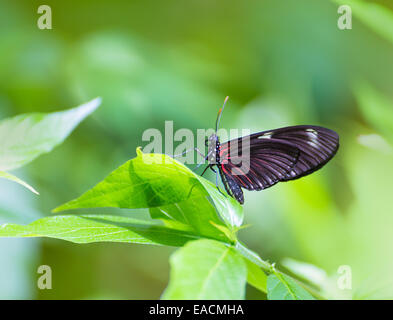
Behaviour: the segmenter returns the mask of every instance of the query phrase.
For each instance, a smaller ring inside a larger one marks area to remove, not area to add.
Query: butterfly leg
[[[172,155],[173,158],[179,157],[188,153],[192,151],[196,151],[199,154],[204,158],[205,158],[205,155],[196,147],[192,148],[186,150],[181,153],[176,155]]]
[[[194,171],[200,167],[200,166],[204,164],[207,159],[207,155],[203,160],[202,162],[198,163],[196,167],[191,170]],[[205,173],[206,169],[202,172]],[[208,168],[209,168],[209,166],[205,167]]]
[[[206,166],[201,175],[202,177],[204,174],[210,166],[209,164],[208,166]]]
[[[209,154],[205,156],[197,147],[193,147],[195,148],[188,149],[182,152],[181,154],[173,155],[171,156],[174,158],[181,156],[188,153],[188,152],[195,151],[204,158],[203,161],[198,164],[197,165],[196,167],[192,169],[194,171],[200,167],[208,158]],[[204,170],[203,174],[205,172]]]
[[[204,164],[206,160],[208,160],[209,157],[212,152],[210,152],[206,155],[207,156],[203,155],[204,158],[203,161],[198,164],[197,166],[192,169],[194,171],[199,168],[202,164]],[[203,173],[207,170],[208,167],[210,167],[210,165],[206,167]]]
[[[216,187],[219,192],[225,197],[227,197],[220,189],[218,185],[219,174],[220,173],[211,166],[209,166],[212,171],[216,174]]]

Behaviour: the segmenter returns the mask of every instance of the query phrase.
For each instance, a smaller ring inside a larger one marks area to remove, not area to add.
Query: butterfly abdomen
[[[244,195],[242,190],[240,186],[231,176],[227,175],[225,175],[223,171],[219,169],[220,173],[221,179],[225,188],[227,193],[234,198],[241,204],[245,203],[244,202]]]

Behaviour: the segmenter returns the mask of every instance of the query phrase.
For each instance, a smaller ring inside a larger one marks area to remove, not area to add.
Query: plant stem
[[[275,274],[278,278],[282,278],[282,275],[287,275],[281,271],[277,270],[274,263],[272,264],[267,261],[263,260],[258,254],[252,251],[245,246],[240,242],[238,241],[235,246],[238,251],[246,258],[260,267],[264,271],[268,274]],[[321,295],[318,291],[306,284],[296,279],[293,279],[306,290],[310,292],[315,298],[322,300],[326,300],[326,298]]]

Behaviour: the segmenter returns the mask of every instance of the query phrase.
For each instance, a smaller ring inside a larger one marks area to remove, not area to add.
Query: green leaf
[[[200,182],[212,197],[214,205],[227,225],[232,226],[238,227],[242,225],[244,217],[243,210],[242,206],[233,198],[229,196],[223,196],[224,190],[223,193],[218,191],[216,186],[209,181],[198,175],[196,176]]]
[[[186,167],[172,158],[162,154],[144,154],[138,149],[136,158],[128,161],[114,171],[101,182],[78,198],[56,208],[54,212],[65,210],[80,208],[114,207],[121,208],[144,208],[161,207],[175,204],[185,201],[193,201],[200,215],[207,214],[207,219],[212,218],[211,211],[205,211],[207,203],[214,207],[227,224],[236,226],[242,223],[243,215],[242,207],[231,197],[224,197],[215,187],[212,183],[194,173]],[[196,213],[189,216],[195,220],[189,225],[198,225]],[[181,219],[172,219],[182,222],[189,218],[188,213],[184,212],[188,216]],[[172,212],[177,217],[183,213],[176,214]]]
[[[89,102],[76,108],[64,111],[46,114],[44,113],[33,113],[20,115],[0,121],[0,170],[5,171],[18,168],[30,162],[40,155],[50,151],[57,145],[61,143],[83,119],[95,110],[101,103],[101,98],[97,98]]]
[[[192,234],[157,225],[156,223],[135,219],[125,216],[104,215],[96,214],[86,214],[84,215],[67,215],[51,216],[39,219],[27,225],[9,224],[4,224],[0,225],[0,237],[46,237],[60,239],[76,243],[107,242],[119,242],[149,244],[177,246],[182,246],[188,241],[198,239],[198,237]]]
[[[248,272],[247,277],[247,282],[254,287],[259,290],[263,292],[267,293],[267,276],[264,270],[269,273],[272,271],[272,266],[267,262],[260,258],[258,254],[249,249],[240,242],[238,241],[235,247],[238,252],[242,255],[246,263]]]
[[[359,0],[333,0],[337,3],[341,5],[346,5],[350,6],[354,15],[373,30],[380,35],[384,37],[389,41],[393,42],[393,15],[391,11],[377,3],[367,2]]]
[[[165,225],[184,230],[188,230],[194,233],[205,237],[228,242],[229,238],[219,229],[222,228],[228,230],[221,220],[220,220],[215,208],[210,202],[202,198],[192,198],[192,199],[174,204],[154,208],[150,208],[150,214],[153,219],[159,219],[163,221]]]
[[[259,266],[247,259],[244,259],[246,263],[247,269],[247,282],[254,287],[259,290],[265,293],[267,293],[267,276],[265,273]]]
[[[174,253],[170,259],[171,269],[170,282],[162,297],[164,299],[244,299],[247,271],[243,258],[238,254],[234,248],[216,241],[204,239],[190,242]]]
[[[243,256],[246,262],[248,270],[248,275],[247,279],[249,284],[262,291],[268,293],[268,299],[274,300],[275,299],[314,299],[306,290],[301,287],[290,277],[278,271],[274,268],[274,264],[271,264],[259,257],[259,255],[245,246],[240,242],[238,241],[235,247],[238,252]],[[266,273],[270,274],[267,278]],[[280,280],[278,284],[276,280]]]
[[[314,300],[313,296],[306,291],[306,290],[301,287],[290,277],[281,273],[277,273],[273,274],[270,274],[267,279],[267,296],[269,300]]]
[[[272,265],[271,265],[266,261],[262,259],[259,255],[245,246],[239,241],[238,240],[235,247],[238,252],[245,258],[251,262],[262,268],[264,270],[268,272],[272,272]]]
[[[10,180],[20,184],[31,191],[32,192],[38,195],[39,193],[31,186],[22,180],[15,176],[9,173],[2,171],[0,171],[0,178],[2,178]]]
[[[316,298],[327,299],[340,300],[345,299],[347,300],[352,298],[351,294],[351,290],[343,290],[338,288],[337,279],[337,274],[333,274],[330,278],[325,270],[321,269],[316,266],[312,264],[307,263],[298,261],[290,258],[286,258],[281,261],[281,265],[288,269],[291,273],[304,282],[312,284],[313,292]]]
[[[311,283],[321,288],[325,287],[329,279],[327,274],[324,270],[319,268],[312,264],[307,263],[298,261],[290,258],[286,258],[281,261],[281,264],[294,274],[294,275]]]
[[[194,197],[199,198],[207,195],[206,191],[202,188],[188,168],[181,165],[171,158],[161,154],[144,154],[138,150],[138,157],[128,161],[115,170],[101,182],[78,198],[56,208],[54,212],[65,210],[81,208],[95,208],[106,207],[129,208],[147,208],[160,206],[180,202]]]

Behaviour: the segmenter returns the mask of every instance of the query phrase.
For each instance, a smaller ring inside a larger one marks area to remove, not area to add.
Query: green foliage
[[[4,171],[16,169],[23,166],[32,161],[40,155],[49,152],[56,146],[63,142],[64,140],[82,120],[94,111],[100,104],[101,100],[98,98],[76,108],[64,111],[51,113],[33,113],[20,115],[0,121],[0,139],[1,143],[0,152],[0,178],[9,179],[22,185],[31,191],[38,194],[38,192],[24,181]]]
[[[267,283],[267,292],[269,300],[313,300],[314,298],[304,289],[297,284],[293,279],[288,276],[283,274],[276,273],[268,276]]]
[[[178,165],[176,161],[164,155],[144,154],[139,151],[137,158],[128,161],[114,171],[101,182],[80,197],[65,204],[55,209],[54,212],[72,209],[83,208],[115,207],[119,208],[143,208],[156,207],[184,201],[188,199],[204,197],[207,193],[194,176],[186,167]]]
[[[272,266],[239,242],[235,233],[241,228],[243,216],[242,208],[233,198],[224,196],[212,183],[197,175],[180,163],[168,156],[159,154],[144,154],[138,149],[136,158],[128,161],[115,170],[102,181],[78,198],[56,208],[55,212],[64,210],[111,207],[132,209],[149,208],[152,221],[137,219],[122,215],[86,214],[74,214],[51,216],[39,219],[27,225],[7,224],[0,225],[0,237],[46,237],[65,240],[76,243],[107,242],[122,242],[183,247],[171,256],[171,280],[163,296],[164,299],[243,299],[245,295],[245,285],[247,281],[253,286],[274,298],[279,298],[276,287],[269,286],[265,272],[270,273],[274,270]],[[293,287],[297,298],[308,297],[289,277],[288,284]],[[287,298],[286,294],[281,298]]]
[[[193,198],[178,203],[152,208],[149,209],[150,215],[153,219],[160,219],[168,226],[173,226],[176,228],[187,230],[205,237],[220,240],[227,239],[227,242],[230,238],[225,234],[230,232],[218,215],[214,207],[211,203],[203,198]],[[222,227],[222,232],[216,232],[221,229]]]
[[[93,214],[86,214],[84,215],[67,215],[51,216],[39,219],[28,225],[4,224],[0,226],[0,237],[46,237],[65,240],[76,243],[107,242],[109,241],[114,242],[139,243],[148,244],[178,246],[184,245],[187,241],[196,239],[197,237],[182,231],[164,227],[149,221],[143,221],[129,217]]]
[[[243,214],[242,207],[232,198],[223,196],[212,183],[197,175],[175,160],[165,155],[155,154],[144,154],[138,149],[138,156],[119,167],[101,182],[80,197],[56,208],[54,212],[65,210],[87,208],[101,208],[105,207],[135,209],[140,208],[150,208],[151,218],[162,220],[166,226],[159,229],[165,231],[178,230],[181,234],[185,234],[194,239],[201,237],[211,238],[229,243],[235,239],[235,233],[242,220]],[[59,227],[59,234],[63,233],[72,216],[60,216],[59,220],[55,217],[40,219],[38,234],[58,238],[55,228]],[[20,235],[24,227],[13,227],[16,233],[9,233],[9,227],[1,230],[0,235]],[[85,237],[70,223],[69,232],[75,237]],[[84,216],[80,216],[74,223],[87,223]],[[35,227],[30,225],[26,227],[26,234],[31,235],[31,228]],[[113,241],[118,239],[117,232],[113,232]],[[105,236],[107,241],[112,241],[110,234]],[[80,231],[84,232],[87,225]],[[140,224],[146,223],[140,220]],[[184,243],[183,239],[178,243]],[[47,224],[48,230],[44,229]],[[101,241],[98,236],[97,241]]]
[[[36,194],[40,194],[34,188],[24,181],[20,179],[14,175],[11,174],[7,172],[1,171],[0,172],[0,178],[2,178],[10,180],[20,184],[21,185],[28,189],[32,192]]]
[[[217,211],[229,227],[237,227],[241,225],[243,218],[242,208],[233,198],[222,195],[211,182],[199,176],[169,156],[158,154],[144,154],[138,149],[136,158],[128,161],[113,172],[101,182],[80,197],[56,208],[54,212],[73,209],[86,208],[112,207],[117,208],[158,208],[151,211],[153,217],[162,218],[167,221],[176,221],[195,228],[197,232],[212,228],[210,221],[217,224],[222,224],[213,210]],[[195,208],[206,213],[202,216],[191,208]],[[189,215],[183,210],[191,211]]]
[[[259,266],[247,259],[244,259],[246,263],[247,269],[247,282],[254,287],[259,290],[266,293],[267,291],[267,277],[265,273]]]
[[[323,287],[327,281],[327,275],[325,271],[311,264],[306,263],[302,262],[289,258],[285,258],[281,263],[285,268],[289,270],[300,278],[308,281],[316,286]]]
[[[0,170],[3,177],[28,181],[42,195],[38,197],[29,192],[18,193],[18,184],[0,179],[0,223],[13,223],[30,234],[28,223],[48,215],[52,208],[79,195],[101,180],[112,170],[132,157],[145,128],[156,128],[163,132],[164,120],[173,120],[176,128],[198,129],[213,127],[217,110],[226,94],[232,97],[222,119],[222,128],[249,129],[254,132],[295,124],[319,124],[336,130],[340,136],[341,147],[337,155],[326,167],[310,176],[258,192],[245,192],[244,219],[252,227],[237,232],[240,223],[230,223],[232,217],[242,221],[242,213],[224,218],[228,210],[218,211],[212,201],[220,198],[214,185],[207,184],[207,202],[197,197],[145,209],[76,209],[70,216],[86,223],[85,214],[106,213],[108,227],[118,227],[119,216],[139,219],[131,225],[164,227],[194,238],[213,239],[232,246],[243,256],[246,263],[248,283],[265,292],[267,275],[272,274],[271,266],[238,241],[238,237],[249,247],[288,270],[297,279],[319,290],[313,297],[368,299],[393,299],[393,212],[391,204],[393,181],[390,83],[393,83],[392,0],[335,0],[232,1],[224,10],[219,2],[190,2],[125,1],[101,1],[50,1],[55,18],[53,30],[39,31],[31,18],[38,17],[36,8],[28,1],[0,1],[1,40],[0,45],[0,120],[19,113],[52,112],[51,106],[72,105],[73,101],[88,101],[90,97],[101,96],[106,104],[94,113],[94,118],[51,156],[42,157],[15,172]],[[82,299],[86,298],[153,299],[160,296],[168,273],[167,257],[172,248],[114,243],[83,246],[56,240],[1,238],[0,298]],[[38,290],[35,285],[37,265],[41,262],[55,267],[56,290]],[[350,5],[353,15],[352,31],[337,29],[338,5]],[[352,291],[337,288],[338,268],[343,264],[352,268]],[[285,257],[291,257],[326,270],[327,280],[318,282],[315,268],[281,261]],[[261,296],[254,290],[247,293],[249,299]],[[222,204],[237,209],[223,199]],[[353,84],[360,79],[366,86]],[[5,142],[0,138],[0,151]],[[96,229],[87,229],[83,236]],[[148,240],[147,234],[137,234]],[[75,281],[68,281],[70,273]]]
[[[244,299],[247,274],[247,269],[242,257],[234,248],[219,242],[210,240],[198,240],[190,242],[185,246],[174,253],[170,258],[171,268],[170,283],[163,295],[162,299]]]

